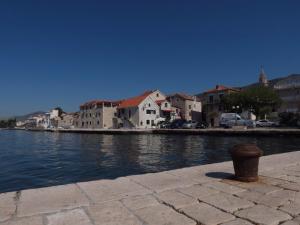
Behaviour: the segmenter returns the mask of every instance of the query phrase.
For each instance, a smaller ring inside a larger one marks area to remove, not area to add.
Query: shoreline
[[[5,130],[22,130],[34,132],[47,132],[70,133],[75,133],[98,134],[105,134],[109,135],[118,134],[161,134],[166,135],[170,134],[185,135],[200,135],[231,136],[271,136],[275,135],[284,136],[300,136],[300,128],[259,128],[243,129],[233,128],[229,129],[219,128],[197,129],[30,129],[14,128]]]

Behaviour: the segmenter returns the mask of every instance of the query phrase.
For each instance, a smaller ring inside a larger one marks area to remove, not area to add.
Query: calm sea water
[[[229,160],[228,149],[238,143],[255,143],[265,151],[265,155],[300,150],[300,138],[286,137],[233,137],[182,135],[155,135],[151,134],[139,135],[109,135],[87,134],[69,134],[38,132],[0,130],[0,193],[4,192],[55,185],[106,178],[114,178],[127,175],[155,172],[191,166],[219,162]]]

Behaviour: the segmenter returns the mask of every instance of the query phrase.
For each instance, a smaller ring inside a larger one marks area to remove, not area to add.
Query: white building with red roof
[[[132,128],[152,128],[156,127],[158,122],[166,118],[162,118],[163,114],[161,110],[161,103],[166,103],[168,104],[167,107],[163,107],[164,110],[171,109],[170,103],[167,103],[166,98],[164,94],[158,90],[148,91],[138,96],[126,99],[120,102],[118,109],[119,127]]]

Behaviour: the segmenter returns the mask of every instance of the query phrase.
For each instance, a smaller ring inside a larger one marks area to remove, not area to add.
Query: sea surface
[[[254,143],[264,150],[265,155],[300,150],[300,138],[283,136],[269,137],[211,136],[183,135],[129,134],[114,135],[58,133],[5,130],[0,130],[0,193],[62,184],[100,179],[112,179],[122,176],[162,171],[230,160],[228,150],[237,143]]]

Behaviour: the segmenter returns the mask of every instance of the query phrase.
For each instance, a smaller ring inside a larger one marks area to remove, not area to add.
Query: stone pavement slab
[[[7,220],[12,217],[16,210],[16,205],[15,200],[16,194],[15,192],[12,192],[8,193],[0,194],[0,222],[3,221]]]
[[[266,195],[264,195],[257,201],[257,203],[262,204],[268,206],[278,208],[276,207],[281,206],[291,201],[295,200],[297,192],[289,190],[282,190],[274,192]]]
[[[300,224],[296,221],[288,221],[281,224],[282,225],[298,225]]]
[[[236,193],[236,197],[237,196],[244,199],[248,200],[252,202],[258,203],[260,200],[264,195],[264,194],[258,192],[250,191],[244,191],[246,192],[242,192]]]
[[[119,201],[110,201],[112,202],[107,202],[100,204],[95,205],[91,205],[88,209],[88,212],[95,225],[141,225],[143,224],[141,220],[140,220],[132,213]]]
[[[86,213],[85,213],[83,209],[76,209],[69,211],[61,212],[51,215],[47,216],[47,225],[93,225]]]
[[[218,194],[219,192],[219,191],[206,187],[199,185],[193,185],[193,186],[182,188],[177,189],[178,191],[182,193],[190,196],[197,199],[202,197],[211,195]]]
[[[295,191],[299,191],[300,193],[300,185],[297,183],[293,183],[289,182],[287,183],[279,184],[280,187],[286,189],[292,190]]]
[[[161,192],[172,189],[192,185],[196,183],[194,180],[192,180],[185,178],[180,178],[176,176],[170,174],[166,172],[161,172],[163,173],[148,174],[142,175],[130,176],[130,179],[138,183],[143,185],[145,187],[156,192]]]
[[[106,180],[94,181],[90,182],[78,183],[78,185],[86,194],[90,199],[92,202],[97,203],[102,203],[107,201],[116,200],[131,196],[144,195],[151,193],[153,192],[149,190],[138,184],[134,182],[133,182],[127,178],[118,178],[120,179],[112,180]]]
[[[220,194],[202,197],[201,196],[200,200],[213,206],[220,209],[224,210],[224,211],[232,213],[236,211],[241,209],[248,208],[255,205],[253,203],[247,200],[239,198],[229,194],[224,193],[220,193]]]
[[[293,216],[295,216],[300,215],[300,203],[292,202],[289,203],[284,205],[279,208],[280,210],[285,212]]]
[[[179,192],[175,190],[171,190],[169,191],[162,192],[160,193],[155,195],[158,199],[166,204],[167,204],[174,208],[179,209],[185,206],[195,203],[197,203],[197,201],[196,199],[184,194]]]
[[[210,182],[208,183],[203,184],[203,186],[211,188],[219,191],[224,192],[231,194],[234,194],[246,191],[247,190],[233,185],[227,184],[223,182]]]
[[[223,225],[253,225],[253,223],[251,223],[248,221],[240,219],[236,219],[236,220],[224,223],[220,224]]]
[[[246,219],[258,224],[267,225],[276,225],[283,221],[290,220],[293,218],[287,214],[277,210],[265,206],[259,205],[257,205],[251,208],[245,209],[235,213],[236,216]]]
[[[135,210],[144,208],[152,206],[159,205],[159,203],[156,198],[152,195],[145,195],[141,196],[136,196],[128,198],[125,198],[121,200],[125,207],[129,208],[129,209],[134,211]]]
[[[59,211],[63,209],[70,209],[75,208],[81,206],[85,206],[89,205],[89,201],[76,185],[72,184],[68,185],[60,186],[45,188],[29,190],[22,191],[20,197],[18,210],[17,217],[30,216],[45,213],[49,213]]]
[[[134,211],[135,214],[149,225],[196,225],[196,222],[189,218],[175,211],[169,207],[164,205],[160,205],[156,206],[153,206],[141,209]]]
[[[16,219],[10,220],[6,222],[2,223],[0,223],[2,225],[44,225],[43,220],[43,218],[39,216],[37,217],[33,216],[35,217],[30,217],[26,218]]]
[[[205,203],[199,203],[191,205],[185,207],[181,209],[182,212],[195,220],[199,223],[205,225],[215,225],[233,220],[236,218],[231,214],[227,213],[226,213],[209,205]]]
[[[213,181],[212,180],[212,178],[205,175],[205,171],[202,171],[198,170],[194,167],[190,168],[188,168],[178,169],[170,171],[167,171],[167,173],[177,177],[192,180],[196,182],[194,183],[201,184]],[[220,180],[223,178],[219,178],[213,178],[213,180]]]

